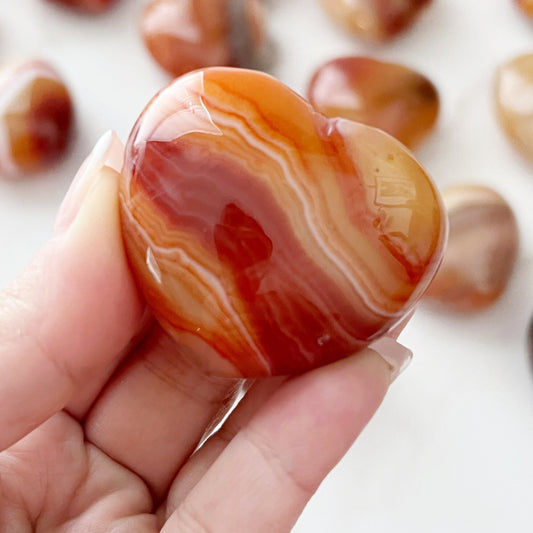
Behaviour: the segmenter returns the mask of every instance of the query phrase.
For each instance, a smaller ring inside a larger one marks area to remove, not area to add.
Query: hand
[[[150,318],[129,270],[120,235],[117,190],[123,147],[114,135],[104,136],[78,174],[59,212],[54,237],[44,246],[24,273],[0,297],[0,451],[0,531],[8,533],[22,531],[144,533],[164,532],[273,533],[289,531],[324,477],[345,453],[381,403],[390,382],[408,358],[410,352],[388,338],[350,358],[295,378],[273,378],[249,382],[207,377],[180,356],[171,340]],[[247,393],[223,425],[197,449],[199,442],[214,428],[244,388]]]

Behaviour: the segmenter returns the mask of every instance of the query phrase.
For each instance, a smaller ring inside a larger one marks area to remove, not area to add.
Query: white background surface
[[[509,0],[437,0],[408,35],[387,46],[367,46],[336,29],[323,15],[315,0],[267,0],[270,32],[280,51],[273,73],[298,91],[303,91],[314,68],[322,61],[340,55],[364,53],[410,65],[427,74],[441,90],[443,110],[438,131],[417,154],[439,186],[455,182],[479,182],[492,185],[507,198],[517,213],[522,239],[521,256],[508,291],[494,308],[477,316],[458,317],[420,308],[401,339],[416,352],[413,364],[392,388],[382,408],[357,443],[322,486],[297,525],[296,532],[447,533],[529,532],[533,530],[533,382],[525,347],[525,328],[533,306],[533,167],[514,152],[498,129],[492,109],[491,93],[494,70],[503,61],[522,52],[533,51],[533,24],[524,19]],[[123,140],[146,102],[168,79],[148,57],[136,32],[143,0],[122,0],[113,12],[98,18],[77,16],[58,9],[41,0],[1,0],[0,5],[0,62],[15,56],[40,56],[48,59],[60,70],[72,90],[77,105],[78,133],[69,157],[51,172],[15,183],[0,181],[0,287],[6,285],[50,234],[55,212],[78,165],[104,130],[114,128]]]

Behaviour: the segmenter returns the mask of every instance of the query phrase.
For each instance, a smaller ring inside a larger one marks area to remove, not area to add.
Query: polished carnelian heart
[[[128,141],[121,190],[121,210],[126,248],[139,285],[158,320],[179,345],[180,350],[212,374],[248,377],[297,373],[351,355],[384,334],[408,313],[430,283],[441,258],[446,232],[446,219],[438,192],[414,157],[397,141],[381,131],[343,119],[329,119],[315,111],[310,104],[277,80],[258,72],[227,68],[213,68],[188,74],[172,83],[153,99],[135,125]]]

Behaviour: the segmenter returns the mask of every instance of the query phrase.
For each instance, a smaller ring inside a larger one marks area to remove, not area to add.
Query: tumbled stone
[[[117,0],[47,0],[50,2],[63,5],[69,8],[72,8],[81,11],[91,13],[100,13],[105,11],[109,9]]]
[[[330,119],[316,112],[308,102],[269,75],[244,69],[214,68],[191,73],[176,80],[151,101],[134,127],[127,144],[120,198],[124,242],[139,286],[158,321],[177,342],[182,353],[195,360],[208,373],[236,376],[282,375],[296,373],[349,356],[389,331],[411,310],[428,285],[440,261],[447,225],[439,194],[422,167],[402,144],[379,130],[340,118]]]
[[[338,116],[379,128],[392,135],[412,149],[416,147],[434,127],[439,113],[439,95],[434,85],[424,76],[411,69],[398,64],[382,62],[368,57],[341,57],[327,62],[318,68],[312,77],[308,90],[308,98],[317,110],[329,117]]]
[[[152,0],[146,5],[141,22],[141,31],[143,39],[153,58],[166,70],[175,77],[195,69],[212,66],[255,66],[255,62],[265,42],[265,37],[262,5],[259,0]]]
[[[502,127],[515,147],[527,158],[533,159],[533,54],[526,54],[515,58],[500,67],[497,73],[495,87],[495,101],[498,118]]]
[[[57,160],[66,150],[70,137],[73,118],[73,107],[69,92],[55,70],[44,61],[34,60],[22,62],[13,62],[0,67],[0,120],[2,124],[0,139],[0,177],[13,178],[25,173],[38,171],[44,169]]]
[[[515,2],[525,14],[529,17],[533,17],[533,0],[515,0]]]
[[[425,7],[429,5],[432,0],[321,0],[321,4],[329,15],[340,25],[351,32],[375,41],[385,41],[398,35],[410,27]]]
[[[494,303],[500,296],[507,285],[517,258],[519,242],[517,222],[510,206],[499,193],[488,187],[480,185],[456,185],[443,190],[443,196],[449,219],[449,236],[443,262],[426,294],[426,299],[434,301],[444,308],[452,311],[471,312],[483,309]]]

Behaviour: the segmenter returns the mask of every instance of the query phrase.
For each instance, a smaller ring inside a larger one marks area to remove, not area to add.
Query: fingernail
[[[104,166],[109,166],[119,171],[120,160],[122,155],[121,144],[116,135],[113,131],[109,130],[99,139],[91,152],[82,165],[74,178],[60,207],[54,228],[54,235],[58,235],[66,231],[73,221],[87,192],[90,188],[93,180]]]
[[[379,354],[388,364],[391,368],[391,383],[408,367],[412,359],[413,354],[411,350],[399,343],[394,339],[390,337],[382,337],[367,347]]]

